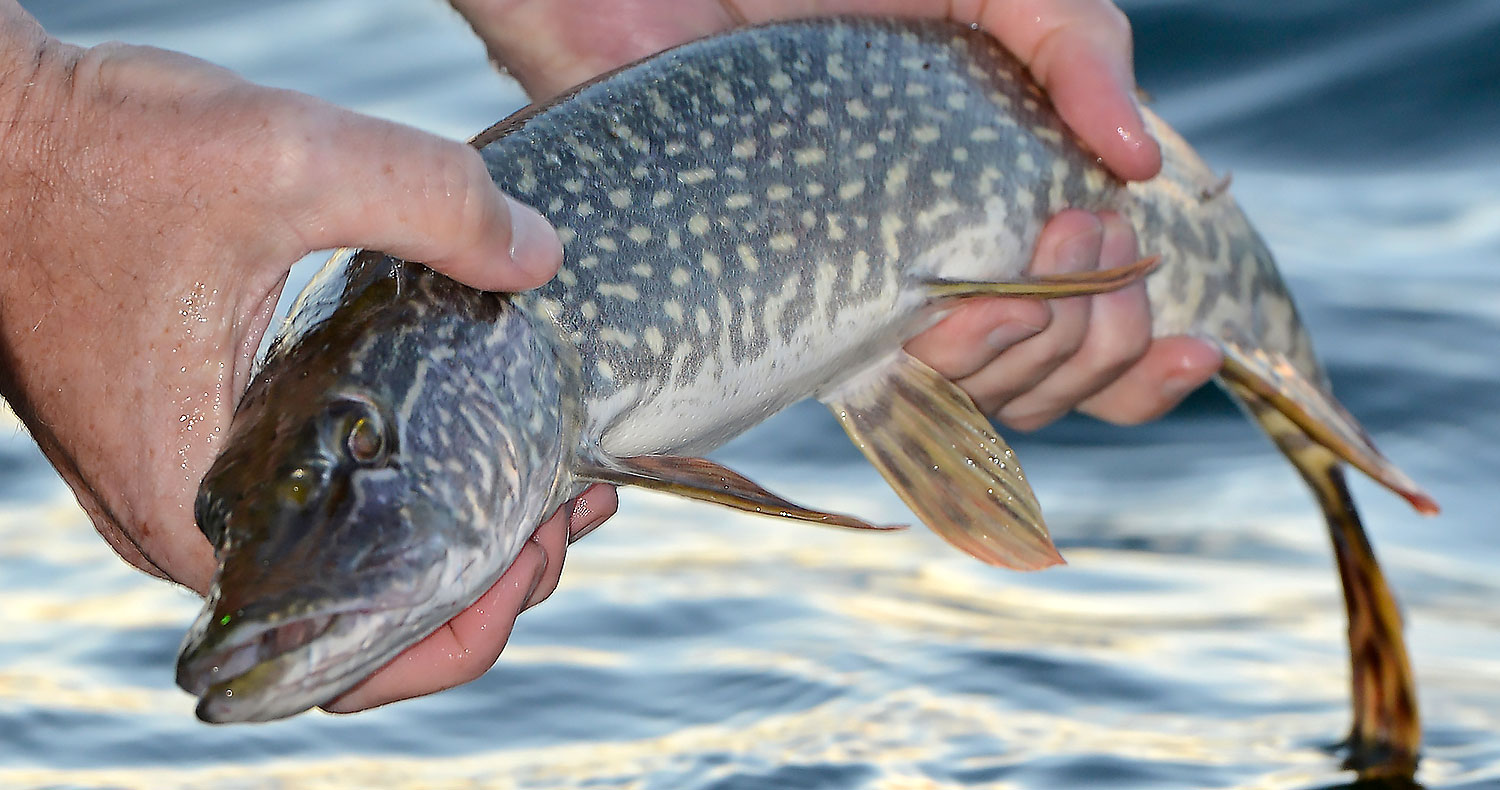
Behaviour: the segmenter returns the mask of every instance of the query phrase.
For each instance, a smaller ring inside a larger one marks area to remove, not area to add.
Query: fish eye
[[[390,456],[392,448],[385,421],[376,407],[363,399],[350,399],[335,404],[335,412],[336,440],[346,458],[360,466],[371,467],[384,464]]]

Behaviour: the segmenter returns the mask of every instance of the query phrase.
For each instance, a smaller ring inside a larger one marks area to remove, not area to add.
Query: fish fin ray
[[[1063,562],[1043,523],[1040,507],[1012,451],[961,389],[910,355],[898,350],[888,362],[823,397],[850,437],[908,506],[933,530],[954,545],[986,563],[1024,570],[1040,569]]]
[[[1300,373],[1283,355],[1255,348],[1251,345],[1221,338],[1217,341],[1223,351],[1224,363],[1219,375],[1227,382],[1266,401],[1315,441],[1380,484],[1408,501],[1417,511],[1426,515],[1436,514],[1439,509],[1432,497],[1381,453],[1365,431],[1334,397]]]
[[[874,525],[851,516],[808,508],[780,497],[738,473],[712,461],[701,458],[659,455],[602,459],[584,466],[575,473],[582,479],[619,485],[632,485],[700,501],[704,501],[758,514],[843,528],[882,531],[900,530],[906,527]]]
[[[1026,277],[1011,281],[995,282],[930,278],[923,283],[930,297],[936,300],[942,300],[997,296],[1054,299],[1111,292],[1141,280],[1156,268],[1160,261],[1160,256],[1151,256],[1128,265],[1093,271]]]

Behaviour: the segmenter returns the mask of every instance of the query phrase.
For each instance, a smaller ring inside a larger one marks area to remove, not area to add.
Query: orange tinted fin
[[[618,485],[632,485],[764,515],[852,529],[887,531],[905,529],[901,526],[878,526],[853,517],[807,508],[775,495],[747,478],[721,465],[703,458],[668,456],[633,456],[587,465],[576,472],[579,478]]]
[[[1440,511],[1436,502],[1410,478],[1380,453],[1358,422],[1330,395],[1303,376],[1282,355],[1219,339],[1225,361],[1219,375],[1228,382],[1265,400],[1312,439],[1393,492],[1403,497],[1420,513],[1432,516]]]
[[[1038,503],[1013,453],[961,389],[905,352],[899,350],[885,361],[822,399],[842,423],[850,437],[906,503],[932,529],[954,545],[986,563],[1018,569],[1039,569],[1063,562],[1044,525]]]

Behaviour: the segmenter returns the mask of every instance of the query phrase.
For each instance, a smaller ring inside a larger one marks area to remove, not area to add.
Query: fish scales
[[[1135,224],[1144,250],[1164,259],[1150,286],[1157,335],[1235,329],[1296,357],[1300,368],[1323,380],[1279,276],[1229,196],[1200,197],[1218,178],[1171,135],[1168,172],[1148,188],[1126,189],[1075,142],[1017,61],[980,34],[946,27],[849,20],[839,24],[780,25],[687,45],[493,131],[481,150],[498,185],[540,208],[563,234],[566,274],[518,304],[550,313],[580,349],[592,432],[611,453],[703,452],[875,356],[872,351],[931,322],[922,294],[902,284],[927,275],[1001,281],[1021,274],[1043,222],[1062,208],[1119,209]]]
[[[843,18],[774,24],[695,42],[633,65],[505,121],[475,139],[496,184],[544,212],[558,230],[566,260],[556,280],[529,294],[480,294],[422,267],[366,251],[338,255],[305,291],[238,409],[223,453],[203,482],[197,514],[222,563],[213,591],[179,658],[179,684],[202,697],[198,715],[213,722],[281,718],[330,698],[473,602],[509,566],[539,518],[592,482],[628,483],[772,515],[857,528],[867,523],[793,504],[699,456],[801,398],[818,397],[917,516],[957,547],[989,563],[1035,569],[1060,561],[1015,456],[962,391],[901,350],[902,344],[968,295],[1066,295],[1109,291],[1146,272],[1145,263],[1077,278],[1028,278],[1024,271],[1046,219],[1065,208],[1120,211],[1133,225],[1143,252],[1161,258],[1147,282],[1155,335],[1197,334],[1225,352],[1221,380],[1306,478],[1324,510],[1349,602],[1356,713],[1350,751],[1377,773],[1411,772],[1419,731],[1398,614],[1345,489],[1339,463],[1346,460],[1430,513],[1432,501],[1383,458],[1332,395],[1271,255],[1217,177],[1169,127],[1147,114],[1164,154],[1163,174],[1146,183],[1121,184],[1069,133],[1022,65],[985,35],[945,23]]]

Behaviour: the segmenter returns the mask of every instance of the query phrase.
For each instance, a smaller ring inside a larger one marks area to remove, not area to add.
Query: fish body
[[[1213,173],[1164,123],[1151,119],[1167,160],[1161,177],[1123,185],[1075,140],[1019,63],[982,33],[943,23],[843,18],[768,25],[692,43],[628,67],[505,121],[475,139],[497,185],[546,214],[564,241],[565,267],[539,290],[513,295],[478,293],[418,266],[366,251],[337,256],[305,292],[239,408],[225,451],[202,485],[197,517],[223,562],[211,599],[184,647],[178,680],[203,700],[199,715],[217,721],[280,718],[328,700],[461,610],[504,572],[539,519],[594,481],[632,483],[760,512],[859,527],[863,523],[790,503],[699,457],[788,405],[812,396],[828,404],[860,447],[924,521],[958,546],[992,563],[1037,568],[1058,561],[1015,458],[962,394],[900,349],[962,298],[990,294],[1058,296],[1117,288],[1145,270],[1039,282],[1024,274],[1043,223],[1063,208],[1118,211],[1131,221],[1144,251],[1161,258],[1147,282],[1156,335],[1195,334],[1226,349],[1226,374],[1300,430],[1359,466],[1416,502],[1425,496],[1381,458],[1334,400],[1270,253]]]

